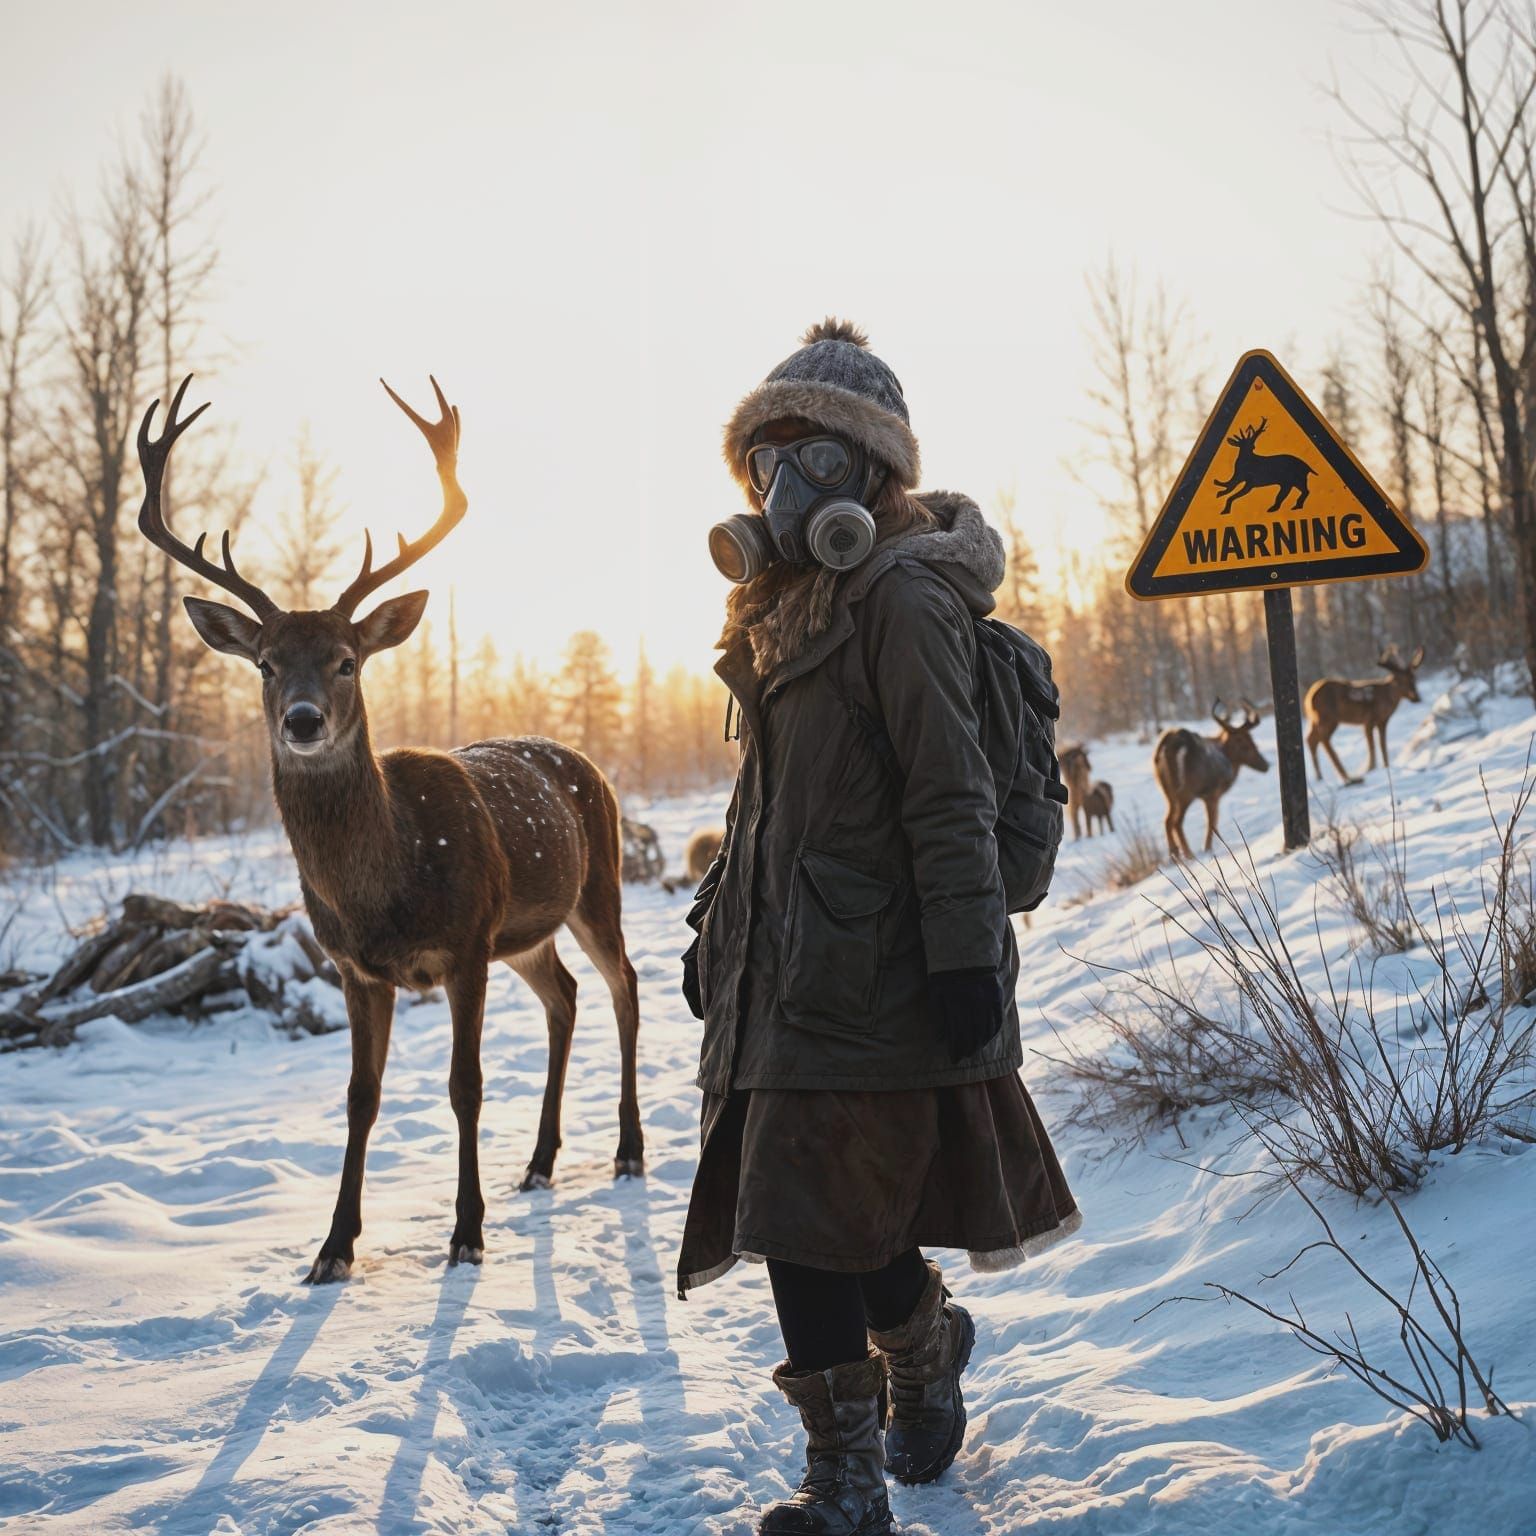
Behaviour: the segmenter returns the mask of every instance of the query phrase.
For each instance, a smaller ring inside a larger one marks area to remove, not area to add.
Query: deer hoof
[[[304,1284],[319,1285],[338,1282],[349,1278],[353,1262],[347,1258],[339,1256],[328,1257],[322,1253],[314,1262],[305,1278]]]
[[[614,1171],[614,1178],[642,1178],[645,1173],[644,1156],[630,1157],[620,1156],[615,1158]]]
[[[526,1172],[520,1186],[520,1191],[525,1192],[541,1189],[550,1189],[552,1185],[552,1176],[548,1173],[542,1172],[530,1167]]]
[[[455,1241],[450,1243],[448,1262],[450,1268],[464,1262],[479,1266],[483,1262],[484,1252],[483,1246],[475,1246],[465,1242]]]

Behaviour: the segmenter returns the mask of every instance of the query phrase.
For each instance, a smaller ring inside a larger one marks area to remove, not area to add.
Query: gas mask
[[[759,443],[747,451],[746,464],[750,484],[762,499],[761,515],[737,514],[713,526],[709,535],[710,552],[717,569],[730,581],[743,584],[758,575],[775,559],[798,564],[813,562],[834,570],[850,569],[867,558],[876,540],[875,522],[866,504],[877,492],[885,477],[864,452],[835,435],[821,433],[786,443]]]

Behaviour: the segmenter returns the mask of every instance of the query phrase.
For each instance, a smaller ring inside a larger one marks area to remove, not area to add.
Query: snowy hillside
[[[794,1483],[799,1427],[767,1381],[780,1350],[764,1273],[746,1265],[680,1303],[671,1282],[697,1144],[696,1026],[675,990],[688,896],[630,888],[626,929],[642,992],[641,1087],[649,1177],[613,1183],[619,1068],[607,992],[572,942],[561,946],[583,989],[554,1189],[515,1193],[534,1135],[547,1058],[542,1011],[510,972],[493,976],[486,1023],[482,1167],[489,1204],[484,1268],[445,1268],[455,1173],[446,1005],[401,1003],[369,1165],[358,1266],[350,1283],[310,1291],[298,1283],[327,1227],[344,1140],[345,1034],[288,1041],[250,1013],[206,1025],[87,1023],[73,1047],[0,1056],[0,1530],[188,1533],[728,1533],[752,1529],[751,1509]],[[1081,1233],[1015,1273],[974,1276],[959,1255],[938,1255],[979,1325],[966,1450],[940,1485],[892,1491],[901,1530],[938,1536],[1007,1532],[1515,1536],[1536,1526],[1536,1355],[1529,1276],[1536,1271],[1536,1147],[1511,1138],[1438,1159],[1404,1212],[1460,1293],[1470,1343],[1527,1422],[1477,1420],[1482,1451],[1443,1445],[1252,1311],[1211,1298],[1214,1280],[1285,1305],[1288,1291],[1325,1332],[1352,1316],[1367,1341],[1393,1351],[1395,1322],[1332,1254],[1311,1252],[1276,1282],[1264,1282],[1318,1233],[1303,1204],[1234,1174],[1259,1165],[1230,1120],[1206,1111],[1127,1150],[1086,1129],[1057,1139],[1086,1219]],[[1482,784],[1501,807],[1520,783],[1535,725],[1526,703],[1494,696],[1462,707],[1405,706],[1393,723],[1393,778],[1415,891],[1437,884],[1474,906],[1493,838]],[[1190,960],[1195,947],[1159,916],[1173,889],[1160,875],[1131,891],[1104,891],[1111,838],[1068,844],[1053,902],[1023,935],[1020,996],[1027,1046],[1040,1054],[1095,1042],[1089,965],[1133,965],[1138,946]],[[77,923],[136,885],[190,898],[292,899],[295,879],[282,841],[268,834],[135,860],[69,862],[19,893],[0,964],[50,965]],[[1224,831],[1246,837],[1284,918],[1323,936],[1299,957],[1310,985],[1354,941],[1310,854],[1281,855],[1276,777],[1243,773],[1223,808]],[[1116,787],[1116,820],[1162,834],[1148,743],[1093,744],[1093,773]],[[1322,1207],[1387,1283],[1406,1287],[1408,1269],[1388,1213],[1319,1189]],[[1315,790],[1314,814],[1385,824],[1390,783],[1380,770],[1361,788]],[[690,830],[721,813],[723,795],[650,812],[674,866]],[[1058,1067],[1035,1053],[1024,1070],[1053,1124],[1069,1107]],[[1405,993],[1421,955],[1383,960],[1372,984]],[[1351,767],[1364,760],[1357,731],[1337,739]],[[1272,723],[1256,735],[1272,758]]]

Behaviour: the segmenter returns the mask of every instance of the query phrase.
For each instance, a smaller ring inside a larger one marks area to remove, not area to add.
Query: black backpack
[[[1060,714],[1059,693],[1053,681],[1049,653],[1024,632],[995,618],[974,619],[976,643],[976,698],[981,744],[992,770],[998,810],[995,838],[1008,912],[1032,911],[1047,895],[1064,829],[1063,808],[1068,799],[1055,750],[1055,723]]]

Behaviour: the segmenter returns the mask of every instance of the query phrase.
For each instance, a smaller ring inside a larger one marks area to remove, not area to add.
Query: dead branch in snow
[[[93,929],[51,974],[15,989],[0,1005],[0,1050],[70,1043],[79,1025],[108,1015],[133,1024],[163,1012],[196,1018],[244,1004],[272,1013],[275,1022],[290,1033],[318,1033],[346,1026],[339,1007],[331,1014],[304,984],[315,980],[339,989],[339,977],[300,913],[220,900],[194,906],[140,891],[124,897],[118,917]]]

